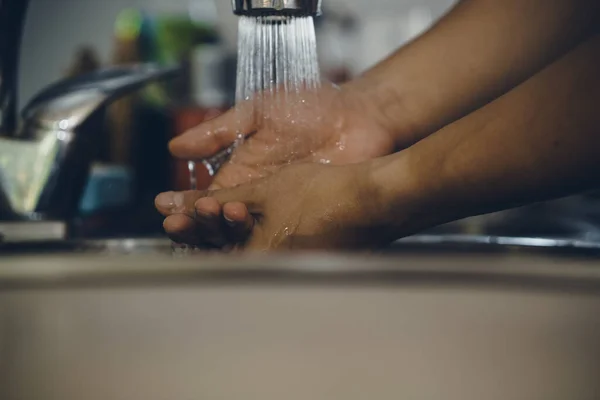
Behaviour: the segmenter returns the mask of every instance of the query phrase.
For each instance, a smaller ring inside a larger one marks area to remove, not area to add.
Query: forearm
[[[413,42],[406,46],[350,84],[368,97],[374,108],[373,113],[392,131],[396,132],[399,147],[407,146],[478,108],[516,86],[571,49],[591,34],[600,14],[600,2],[592,0],[463,0],[429,31]]]
[[[405,151],[373,162],[373,179],[379,191],[381,204],[388,205],[382,212],[384,218],[390,221],[395,234],[407,234],[413,231],[464,217],[558,197],[598,187],[600,174],[600,79],[598,73],[600,62],[600,36],[595,36],[517,88],[479,110],[430,136]]]

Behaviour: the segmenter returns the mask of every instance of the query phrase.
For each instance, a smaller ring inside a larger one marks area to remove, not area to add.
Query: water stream
[[[238,33],[238,52],[236,84],[236,107],[246,113],[250,112],[254,115],[264,119],[265,123],[275,115],[289,119],[293,123],[303,124],[303,117],[299,117],[300,113],[293,111],[299,104],[307,102],[307,94],[316,91],[321,85],[320,73],[317,54],[316,36],[313,17],[308,16],[296,17],[289,16],[281,17],[267,16],[257,17],[243,16],[239,18]],[[217,173],[219,166],[223,164],[224,155],[228,157],[236,147],[243,143],[245,136],[250,133],[239,130],[236,142],[228,149],[209,159],[202,162],[212,177]],[[177,245],[173,247],[174,254],[185,254],[194,250],[194,247]],[[195,162],[190,162],[191,189],[195,189]],[[295,139],[289,141],[290,157],[292,156]]]
[[[238,61],[236,91],[236,103],[252,99],[256,95],[284,95],[318,88],[320,84],[320,77],[317,54],[316,36],[312,17],[240,17],[238,35]]]

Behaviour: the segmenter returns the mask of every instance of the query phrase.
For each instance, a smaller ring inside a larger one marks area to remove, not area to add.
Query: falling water
[[[246,103],[252,106],[243,108],[241,120],[247,117],[248,113],[261,116],[264,120],[285,117],[292,123],[300,123],[302,119],[294,108],[300,103],[311,103],[316,110],[318,106],[318,96],[311,96],[320,86],[320,72],[318,63],[316,39],[313,17],[271,16],[252,17],[244,16],[239,18],[238,37],[238,60],[236,82],[236,104]],[[239,127],[237,140],[228,148],[217,154],[201,161],[211,176],[214,176],[218,170],[250,132],[242,132]],[[297,138],[292,138],[286,145],[292,153]],[[195,173],[195,162],[189,162],[190,175]],[[195,183],[192,178],[191,187],[195,190]],[[309,116],[314,120],[316,115]]]
[[[265,16],[261,17],[239,17],[238,58],[236,92],[236,104],[250,104],[252,108],[251,113],[271,122],[276,118],[283,118],[296,125],[305,125],[320,119],[313,110],[318,110],[318,96],[311,96],[321,85],[313,17],[282,17]],[[233,150],[242,143],[246,132],[238,131],[238,139],[233,145],[214,156],[202,161],[212,177],[233,152],[233,158],[229,161],[234,162],[235,154]],[[275,138],[280,143],[279,150],[291,160],[298,148],[298,137],[287,137]],[[173,244],[174,255],[184,255],[195,250],[194,246],[177,245]],[[195,176],[195,164],[192,160],[188,165],[191,176]],[[295,131],[278,132],[274,129],[276,134],[294,135]],[[315,141],[309,141],[305,138],[304,143],[314,147]],[[312,112],[306,113],[308,102]],[[195,190],[195,181],[192,177],[191,185]],[[244,108],[244,112],[248,112],[248,108]]]
[[[256,130],[269,124],[274,133],[285,134],[277,131],[277,127],[282,128],[282,118],[293,124],[305,124],[309,118],[312,122],[319,119],[314,110],[319,110],[319,97],[313,95],[321,84],[317,53],[317,48],[313,17],[308,16],[300,17],[279,17],[271,16],[251,17],[245,16],[239,18],[238,38],[238,59],[236,83],[236,102],[238,106],[244,103],[243,107],[238,108],[241,120],[251,115],[262,119]],[[234,149],[242,143],[248,132],[242,132],[242,128],[238,128],[238,138],[231,147],[209,158],[202,161],[211,176],[215,175],[221,165],[233,154],[231,161],[235,159]],[[299,138],[280,137],[276,140],[286,144],[279,145],[279,150],[288,153],[291,161]],[[309,113],[305,112],[309,105],[313,110]],[[279,120],[274,125],[273,120]]]
[[[239,18],[238,39],[238,60],[236,90],[236,104],[241,120],[253,115],[255,131],[268,128],[278,145],[274,147],[266,147],[256,151],[265,154],[265,159],[270,159],[269,151],[279,152],[273,159],[293,161],[301,146],[315,148],[314,140],[299,133],[298,127],[304,127],[303,133],[313,130],[309,125],[320,119],[318,90],[321,85],[320,73],[317,54],[317,45],[313,17],[309,16],[261,16],[257,17],[243,16]],[[240,128],[238,139],[233,147],[239,146],[248,132],[243,132]],[[231,162],[236,163],[236,153],[233,153]]]
[[[239,21],[236,102],[240,102],[251,99],[255,96],[267,94],[272,95],[295,93],[306,90],[313,90],[318,88],[320,84],[320,77],[317,56],[316,36],[312,17],[240,17]]]

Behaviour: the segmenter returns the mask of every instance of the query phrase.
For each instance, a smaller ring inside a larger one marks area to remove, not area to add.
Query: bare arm
[[[223,205],[223,215],[235,222],[248,249],[361,247],[381,244],[435,225],[469,216],[588,190],[600,185],[600,35],[591,38],[517,88],[460,120],[427,137],[404,151],[360,164],[334,166],[309,163],[288,166],[268,178],[234,188],[211,193],[189,192],[157,199],[157,205],[166,216],[165,229],[174,237],[191,238],[200,243],[212,234],[199,217],[208,204]]]
[[[463,0],[429,31],[348,85],[358,88],[372,99],[374,113],[389,130],[396,132],[398,144],[402,147],[409,145],[478,108],[516,86],[570,50],[591,35],[599,21],[600,1],[590,0]]]
[[[461,120],[437,132],[403,152],[374,161],[373,176],[381,193],[380,202],[387,208],[386,219],[394,226],[390,234],[397,236],[463,217],[562,196],[599,187],[600,180],[600,35],[593,37],[519,87]]]
[[[210,224],[196,216],[209,213],[215,226],[223,226],[221,218],[232,219],[236,237],[244,238],[251,232],[249,248],[294,247],[356,246],[381,240],[374,232],[388,231],[388,240],[458,218],[568,194],[597,186],[600,166],[600,38],[592,36],[600,5],[593,0],[464,0],[432,30],[347,86],[358,90],[361,107],[352,109],[352,115],[374,116],[388,130],[395,132],[396,145],[403,147],[419,142],[402,152],[365,163],[335,167],[305,164],[286,168],[262,182],[214,193],[208,198],[205,193],[165,194],[157,197],[157,206],[166,217],[165,229],[175,237],[184,238],[190,235],[201,242],[216,236]],[[257,223],[246,207],[251,204],[251,213],[261,216]],[[369,138],[374,131],[364,130]]]

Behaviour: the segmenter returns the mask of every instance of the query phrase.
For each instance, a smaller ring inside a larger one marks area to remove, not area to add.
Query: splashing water
[[[239,123],[249,115],[262,117],[265,121],[260,123],[264,126],[267,119],[280,121],[285,118],[293,124],[303,122],[308,116],[299,116],[297,105],[309,103],[314,109],[318,109],[318,98],[310,95],[319,88],[321,84],[317,53],[317,48],[313,17],[276,17],[272,16],[252,17],[239,17],[238,38],[238,57],[236,83],[236,105],[246,103],[239,118]],[[212,157],[202,161],[206,168],[213,177],[224,163],[251,132],[243,132],[242,128],[238,127],[238,137],[231,147]],[[292,138],[288,147],[292,148],[296,139]],[[314,111],[310,117],[315,118]]]
[[[238,38],[238,59],[236,83],[236,105],[246,104],[252,107],[250,111],[253,116],[259,116],[263,119],[262,124],[285,119],[291,124],[306,125],[320,119],[314,112],[319,109],[319,97],[313,94],[321,87],[321,82],[313,17],[275,17],[271,16],[255,17],[239,17]],[[238,137],[231,147],[202,162],[212,177],[216,174],[220,166],[226,162],[238,146],[243,143],[245,137],[254,132],[244,132],[238,127]],[[275,140],[292,161],[299,138],[293,137],[276,137]],[[173,245],[173,254],[188,254],[196,250],[194,246]],[[195,163],[189,162],[190,176],[195,175]],[[235,107],[248,114],[248,107]],[[191,180],[191,186],[195,190],[195,181]],[[245,117],[239,116],[240,121]],[[310,112],[305,111],[310,107]]]
[[[285,158],[291,162],[298,147],[297,142],[304,141],[306,145],[310,141],[296,136],[290,126],[302,126],[308,131],[308,125],[318,120],[319,101],[318,90],[321,86],[320,72],[317,54],[317,45],[313,17],[308,16],[300,17],[276,17],[272,16],[252,17],[244,16],[239,18],[238,37],[238,59],[236,83],[236,106],[240,122],[251,115],[254,120],[256,129],[268,128],[275,135],[274,140],[278,146],[262,149],[267,153],[275,148],[280,154],[277,159]],[[238,146],[249,132],[244,132],[241,128],[237,131],[241,134],[234,146]],[[231,161],[235,163],[235,153]]]

